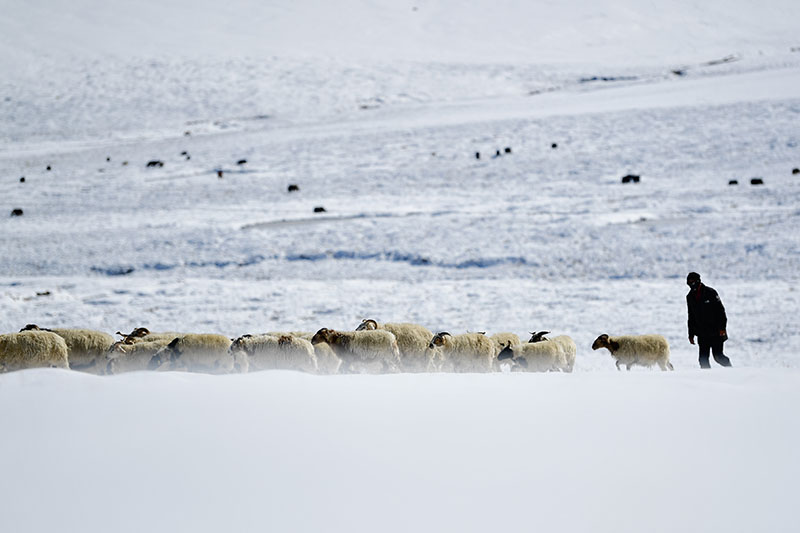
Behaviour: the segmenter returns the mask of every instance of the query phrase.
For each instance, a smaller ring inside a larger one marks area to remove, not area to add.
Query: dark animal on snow
[[[16,208],[12,210],[11,215],[12,217],[17,216],[22,216],[23,214],[23,210],[20,208]]]
[[[763,179],[761,178],[752,178],[750,181],[751,185],[763,185],[764,183]]]
[[[558,146],[558,144],[556,143],[552,143],[551,146],[552,149],[556,149]]]
[[[793,167],[792,172],[793,175],[800,174],[800,168],[794,168]]]
[[[320,206],[314,208],[313,212],[316,213],[326,212],[326,210],[324,207]]]
[[[243,165],[247,163],[247,160],[245,159],[239,159],[236,164],[239,165]]]
[[[476,159],[480,159],[480,152],[475,152],[475,157]]]
[[[630,175],[623,176],[621,180],[622,183],[637,183],[641,180],[639,175],[635,175],[629,174]]]
[[[738,180],[734,180],[736,179],[729,181],[728,185],[738,185]]]
[[[504,152],[508,154],[512,153],[512,149],[509,147],[505,147]]]
[[[164,165],[163,161],[157,160],[150,160],[146,165],[146,167],[163,167]]]
[[[287,189],[288,189],[288,192],[295,192],[300,190],[298,185],[294,184],[290,184]]]
[[[19,183],[25,183],[26,179],[25,181],[25,177],[20,177],[19,181],[21,182]]]

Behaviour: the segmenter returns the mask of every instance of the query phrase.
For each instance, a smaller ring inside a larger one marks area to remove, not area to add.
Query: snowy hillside
[[[563,531],[796,531],[799,525],[790,501],[800,464],[794,457],[800,431],[792,412],[800,386],[800,338],[795,317],[800,306],[800,143],[800,3],[787,1],[559,2],[355,1],[29,1],[3,0],[0,36],[0,334],[28,325],[128,331],[139,325],[162,331],[216,332],[230,337],[266,331],[353,329],[363,318],[420,323],[435,331],[551,331],[572,336],[579,348],[574,374],[311,376],[281,371],[228,376],[146,373],[99,377],[57,370],[32,370],[0,375],[0,454],[10,462],[0,481],[0,531],[410,531],[558,530]],[[694,269],[719,292],[728,312],[728,353],[735,368],[700,372],[686,332],[685,275]],[[661,333],[669,340],[675,372],[617,371],[606,350],[592,351],[591,342],[600,334]],[[641,176],[639,183],[620,183],[627,173]]]

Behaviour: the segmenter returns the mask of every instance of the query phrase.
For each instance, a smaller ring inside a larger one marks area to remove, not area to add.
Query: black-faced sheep
[[[503,348],[509,344],[517,345],[521,343],[519,336],[513,333],[507,332],[500,332],[492,335],[488,338],[494,343],[496,349],[496,353],[499,353]]]
[[[236,368],[236,362],[229,350],[232,341],[223,335],[211,334],[187,334],[172,340],[169,344],[154,355],[149,364],[148,369],[169,370],[180,370],[184,371],[217,374],[232,373]]]
[[[494,344],[484,333],[467,333],[454,336],[447,332],[439,332],[431,340],[429,344],[430,348],[440,347],[444,360],[440,369],[444,372],[468,373],[477,372],[490,372],[494,370],[496,357],[496,349]]]
[[[31,368],[69,368],[68,359],[68,350],[64,339],[54,333],[46,331],[23,331],[16,333],[11,333],[0,335],[0,373]]]
[[[564,335],[549,339],[544,338],[544,334],[549,332],[540,332],[532,334],[532,340],[526,343],[516,345],[509,343],[497,356],[498,361],[510,360],[513,364],[512,370],[517,371],[540,372],[560,371],[565,372],[572,372],[575,362],[577,349],[573,340],[568,336]]]
[[[380,324],[372,319],[365,319],[356,329],[356,331],[386,330],[392,333],[396,339],[400,354],[401,368],[403,372],[415,373],[428,372],[436,368],[437,350],[429,348],[429,342],[433,335],[426,327],[411,323],[390,323]]]
[[[313,345],[308,340],[288,335],[275,336],[271,335],[245,335],[234,340],[230,348],[231,354],[244,353],[248,361],[249,371],[274,370],[293,370],[311,373],[318,373],[317,359]]]
[[[311,342],[315,345],[323,342],[328,344],[342,361],[342,373],[372,374],[387,373],[395,373],[400,371],[401,365],[397,340],[393,334],[384,330],[356,331],[339,331],[326,328],[321,328],[313,337]]]
[[[106,356],[106,374],[118,374],[128,372],[148,370],[153,356],[170,343],[172,339],[159,339],[155,340],[140,340],[136,342],[125,343],[124,341],[120,341],[114,344],[109,350]]]
[[[662,371],[675,369],[669,360],[669,346],[666,338],[661,335],[635,335],[613,336],[602,334],[592,343],[592,349],[597,350],[601,348],[607,348],[615,360],[616,368],[621,371],[620,365],[624,364],[629,371],[633,365],[649,367],[658,364]]]

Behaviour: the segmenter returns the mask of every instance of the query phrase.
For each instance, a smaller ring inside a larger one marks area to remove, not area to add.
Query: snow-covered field
[[[792,411],[800,395],[800,292],[800,176],[791,172],[800,165],[800,3],[785,1],[567,2],[349,1],[345,2],[75,1],[55,7],[44,1],[3,0],[0,36],[0,332],[16,331],[26,324],[128,331],[134,327],[237,335],[272,330],[352,329],[364,318],[418,322],[436,331],[549,331],[574,337],[579,353],[575,374],[418,375],[314,377],[280,371],[227,377],[148,373],[99,378],[72,372],[39,370],[0,375],[0,454],[6,461],[0,481],[0,531],[320,531],[467,531],[544,529],[563,531],[797,531],[800,523],[791,501],[800,471],[800,427]],[[698,371],[696,348],[686,340],[685,274],[693,269],[719,291],[729,315],[727,352],[735,368]],[[612,357],[589,348],[597,334],[654,333],[668,337],[676,372],[615,372]],[[642,175],[639,184],[619,183],[629,173]]]

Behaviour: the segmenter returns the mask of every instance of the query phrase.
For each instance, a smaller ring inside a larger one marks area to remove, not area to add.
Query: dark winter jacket
[[[726,329],[727,319],[724,307],[718,294],[713,288],[701,284],[697,291],[691,289],[686,297],[688,312],[688,332],[690,336],[705,337],[719,337],[720,331]]]

